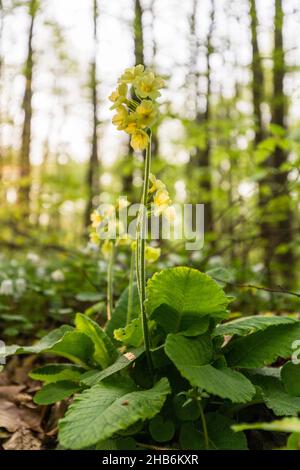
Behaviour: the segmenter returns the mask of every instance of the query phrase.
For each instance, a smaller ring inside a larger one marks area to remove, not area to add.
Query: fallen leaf
[[[6,400],[0,400],[0,427],[7,429],[10,432],[14,432],[23,426],[23,424],[18,407],[13,403]]]
[[[36,438],[30,430],[23,428],[21,428],[11,436],[11,438],[3,444],[4,450],[41,450],[42,444],[40,440]]]

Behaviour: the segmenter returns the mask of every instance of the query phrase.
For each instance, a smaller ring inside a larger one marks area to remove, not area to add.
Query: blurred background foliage
[[[209,272],[234,296],[233,310],[240,315],[271,311],[299,311],[299,271],[300,71],[300,8],[298,0],[111,0],[0,0],[0,322],[5,336],[41,334],[53,323],[70,319],[75,312],[97,306],[88,313],[101,317],[104,310],[106,262],[88,241],[89,212],[100,203],[113,201],[125,193],[131,201],[138,201],[141,185],[143,155],[133,155],[126,138],[112,129],[108,98],[123,68],[141,63],[166,77],[167,88],[163,91],[160,120],[153,137],[153,172],[165,182],[175,203],[205,203],[205,245],[199,252],[187,252],[181,242],[164,242],[156,269],[176,265],[187,264]],[[124,248],[116,258],[116,299],[127,284],[129,257]],[[255,289],[251,285],[266,286],[267,290]],[[279,292],[291,289],[296,296]]]

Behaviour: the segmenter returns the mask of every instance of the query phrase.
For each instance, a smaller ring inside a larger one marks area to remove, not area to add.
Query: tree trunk
[[[144,64],[144,44],[143,25],[142,21],[143,13],[142,5],[140,0],[135,0],[134,21],[133,27],[134,41],[134,45],[135,65]],[[128,163],[125,174],[123,178],[123,189],[125,194],[130,194],[132,191],[133,180],[132,169],[133,153],[130,145],[128,145],[128,158],[127,156]]]
[[[252,47],[252,61],[251,65],[252,73],[252,89],[253,109],[255,129],[254,139],[255,149],[263,141],[264,137],[263,123],[261,107],[264,97],[264,76],[261,58],[259,50],[257,34],[258,24],[256,4],[256,0],[250,0],[251,39]],[[264,215],[267,203],[267,188],[270,184],[270,179],[268,175],[259,181],[259,205],[260,215],[259,222],[264,252],[264,263],[266,271],[266,280],[268,284],[272,284],[272,271],[271,267],[272,253],[272,248],[270,227],[268,223],[266,223]],[[261,164],[262,170],[267,169],[267,172],[271,163],[270,161],[266,161]]]
[[[292,213],[289,195],[288,180],[288,172],[281,169],[282,165],[287,162],[288,158],[287,152],[278,146],[275,149],[273,157],[273,166],[275,170],[272,180],[273,198],[284,198],[283,202],[283,206],[280,210],[280,219],[274,228],[274,242],[273,249],[275,253],[274,258],[276,268],[278,267],[281,278],[287,285],[292,286],[294,277],[293,273],[294,261],[294,256],[292,248]],[[273,91],[272,114],[272,123],[280,126],[281,128],[286,129],[285,123],[286,109],[286,99],[284,93],[285,63],[285,58],[283,44],[283,26],[284,16],[282,6],[282,0],[275,0],[275,29],[273,65]],[[286,247],[284,252],[278,254],[277,250],[281,245]]]
[[[205,204],[205,210],[204,219],[206,232],[213,232],[213,221],[212,196],[211,164],[211,144],[210,129],[209,129],[211,118],[211,106],[210,102],[211,98],[211,77],[210,56],[212,49],[212,38],[215,10],[215,4],[213,0],[211,2],[211,10],[209,30],[208,31],[206,45],[206,57],[207,69],[206,78],[207,82],[206,97],[206,106],[204,112],[200,112],[197,107],[196,121],[205,127],[204,132],[205,137],[204,148],[197,147],[196,152],[196,162],[201,171],[200,182],[200,195],[201,199]],[[196,89],[199,90],[199,84]]]
[[[20,178],[19,197],[23,212],[25,218],[29,217],[30,209],[31,172],[30,159],[31,134],[32,116],[32,99],[33,93],[32,86],[34,62],[33,55],[33,44],[32,46],[35,20],[38,9],[38,4],[37,0],[31,0],[29,4],[30,24],[28,38],[28,49],[25,67],[25,90],[22,107],[24,112],[24,117],[22,135],[21,149],[19,158]]]
[[[98,9],[97,0],[93,0],[93,13],[94,35],[94,57],[91,66],[91,84],[90,82],[91,90],[92,104],[93,116],[92,143],[88,169],[87,179],[88,199],[85,214],[85,228],[90,224],[90,215],[95,204],[95,199],[98,194],[100,189],[99,180],[99,168],[98,145],[98,107],[97,76],[97,66],[98,32]]]

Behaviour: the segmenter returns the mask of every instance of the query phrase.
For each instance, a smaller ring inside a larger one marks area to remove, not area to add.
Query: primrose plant
[[[49,363],[32,371],[29,376],[44,383],[33,399],[37,404],[48,405],[74,396],[64,417],[60,420],[58,438],[61,449],[155,449],[159,448],[172,449],[248,449],[248,429],[260,413],[278,422],[282,416],[295,420],[300,410],[300,366],[290,361],[294,342],[300,339],[300,323],[298,319],[286,316],[266,316],[244,317],[232,320],[228,308],[230,301],[221,287],[208,275],[190,267],[176,267],[159,271],[146,283],[146,248],[143,219],[149,215],[150,203],[160,211],[167,210],[171,205],[164,185],[150,174],[151,152],[151,128],[157,116],[157,105],[155,101],[163,84],[162,80],[140,66],[124,71],[116,92],[111,96],[116,112],[114,123],[132,135],[131,143],[136,150],[146,150],[143,194],[136,239],[129,242],[132,254],[129,286],[121,295],[115,307],[110,303],[110,316],[103,328],[89,316],[78,312],[75,318],[75,326],[64,325],[48,334],[32,346],[7,346],[5,354],[44,354],[63,357],[66,361]],[[105,229],[104,216],[97,210],[92,217],[94,238],[111,257],[117,244],[115,240],[101,241],[100,232]],[[148,259],[153,261],[160,253],[149,249]],[[289,421],[289,432],[300,430],[293,421]],[[256,429],[265,429],[265,424],[255,423]],[[136,284],[132,281],[136,266]],[[300,435],[293,435],[292,440],[298,439]]]

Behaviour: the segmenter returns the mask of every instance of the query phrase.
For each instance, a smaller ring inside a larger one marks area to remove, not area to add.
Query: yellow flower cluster
[[[109,98],[112,103],[111,109],[115,109],[116,113],[113,118],[112,121],[118,130],[123,130],[131,136],[131,145],[136,151],[145,149],[149,142],[149,135],[148,130],[156,123],[158,116],[158,108],[155,100],[160,96],[159,90],[164,87],[164,80],[149,70],[145,70],[143,65],[139,65],[126,69],[120,78],[117,89],[111,94]]]
[[[169,193],[165,185],[162,181],[158,179],[152,174],[150,174],[150,179],[151,185],[148,192],[151,197],[153,197],[152,202],[154,208],[153,211],[155,216],[163,215],[170,220],[174,220],[175,216],[175,210],[172,204]]]
[[[118,237],[115,242],[116,246],[118,244],[122,245],[131,243],[131,241],[126,235],[122,222],[118,218],[118,214],[121,210],[129,205],[129,202],[125,199],[120,199],[117,205],[110,205],[105,208],[105,210],[98,208],[91,215],[91,226],[90,239],[93,244],[97,245],[101,245],[101,251],[104,257],[108,258],[111,251],[113,249],[114,241],[104,237],[107,234],[113,229]]]

